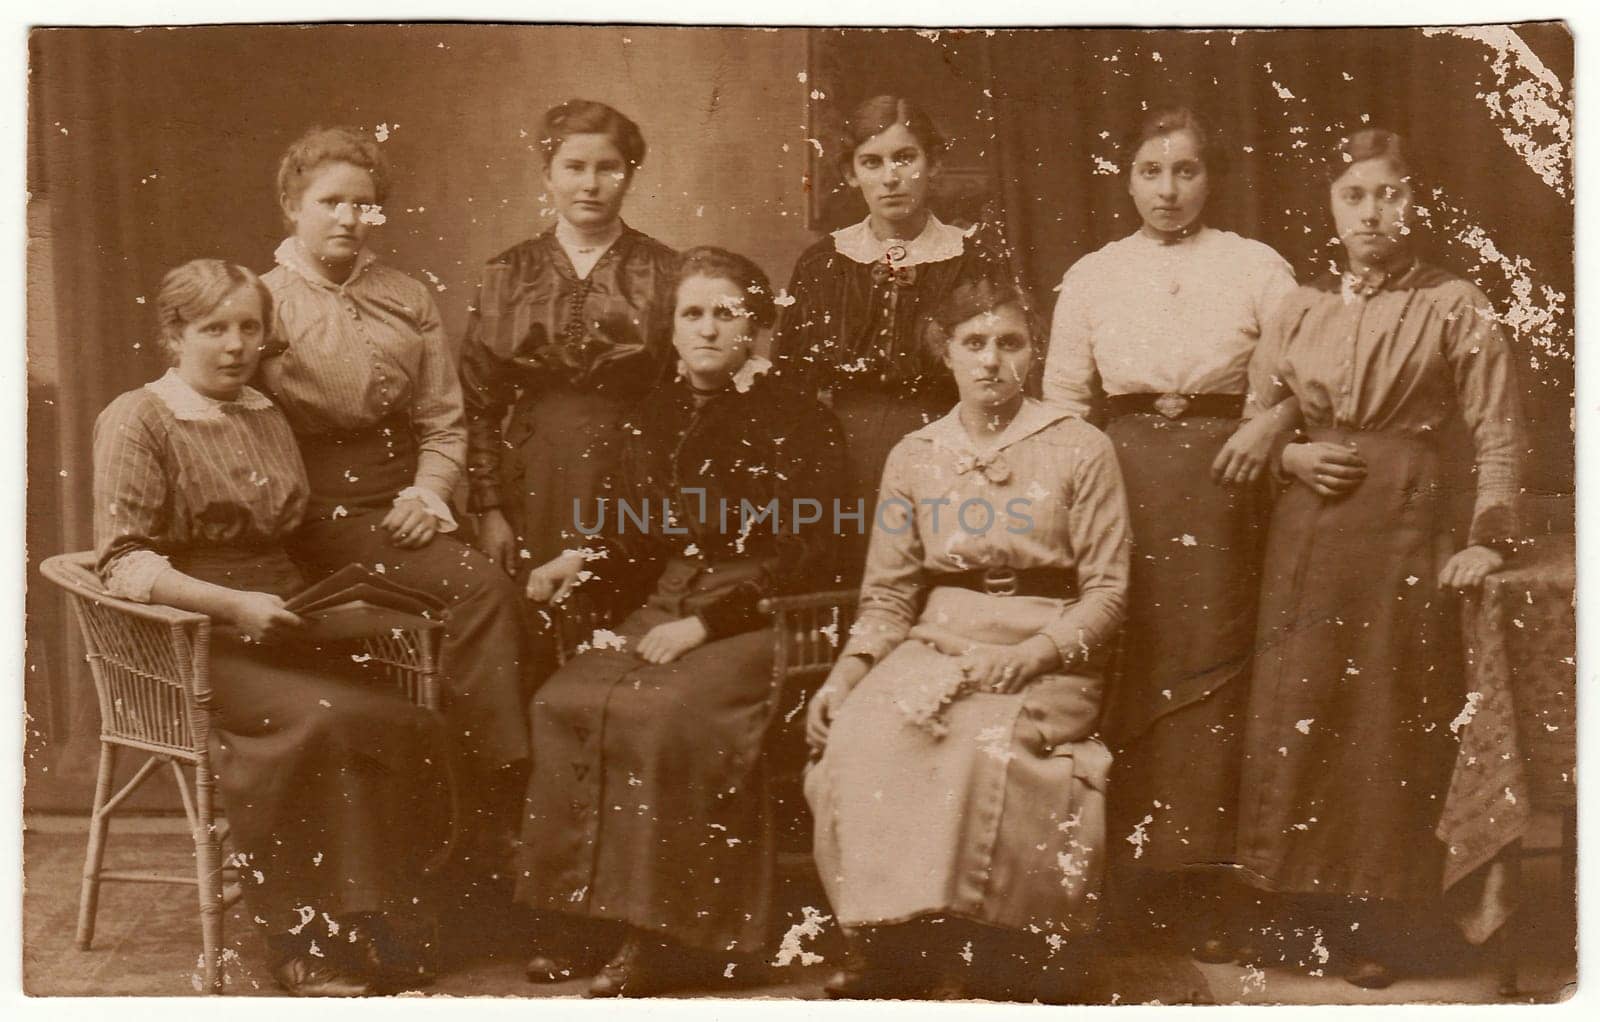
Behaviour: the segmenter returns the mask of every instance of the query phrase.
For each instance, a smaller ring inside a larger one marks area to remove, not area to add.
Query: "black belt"
[[[1016,596],[1037,596],[1068,599],[1077,597],[1077,575],[1074,569],[1041,567],[1022,569],[1003,567],[992,567],[958,572],[932,574],[928,581],[931,586],[950,586],[964,588],[993,595]]]
[[[1189,417],[1207,417],[1240,419],[1245,401],[1242,395],[1220,394],[1176,394],[1136,393],[1108,396],[1107,400],[1108,418],[1132,414],[1158,414],[1170,419]]]

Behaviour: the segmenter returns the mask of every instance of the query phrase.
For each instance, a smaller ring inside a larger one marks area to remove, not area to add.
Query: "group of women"
[[[426,287],[379,262],[365,243],[391,184],[378,144],[344,128],[310,132],[283,156],[277,195],[290,231],[269,274],[202,259],[168,273],[155,304],[171,371],[108,406],[95,429],[96,546],[110,592],[211,614],[219,775],[255,914],[271,934],[278,982],[291,994],[358,995],[426,981],[428,965],[394,937],[424,860],[444,840],[443,785],[466,792],[462,861],[515,876],[515,900],[537,912],[530,981],[589,976],[591,996],[646,995],[712,978],[771,938],[776,823],[761,748],[780,713],[761,599],[860,580],[861,611],[806,715],[816,867],[850,948],[827,990],[835,996],[971,996],[1042,970],[1091,930],[1107,892],[1164,890],[1146,906],[1162,926],[1193,918],[1193,951],[1213,961],[1251,955],[1241,890],[1347,898],[1365,914],[1349,977],[1368,986],[1390,981],[1377,908],[1428,900],[1443,852],[1431,844],[1461,692],[1446,589],[1476,585],[1513,542],[1517,411],[1510,351],[1478,289],[1419,260],[1408,217],[1412,182],[1398,136],[1364,128],[1330,157],[1330,204],[1348,269],[1298,289],[1287,264],[1265,245],[1204,225],[1204,205],[1224,166],[1222,147],[1188,109],[1153,110],[1133,133],[1125,171],[1143,227],[1071,267],[1046,339],[1002,256],[928,210],[944,141],[924,111],[887,95],[855,109],[839,154],[870,213],[800,256],[784,303],[755,263],[721,247],[676,251],[624,224],[620,212],[647,147],[635,123],[607,105],[576,99],[548,111],[540,139],[555,224],[488,262],[457,362]],[[373,686],[350,651],[300,640],[285,597],[345,564],[360,563],[443,601],[446,707],[436,718]],[[558,670],[550,653],[550,611],[580,586],[620,613]],[[1476,446],[1476,505],[1465,536],[1454,532],[1439,439],[1459,415]],[[787,513],[802,500],[867,508],[864,542]],[[1027,528],[968,528],[967,507],[1026,507]],[[776,502],[783,516],[730,524],[725,508]],[[577,510],[607,499],[620,511],[596,531]],[[621,504],[663,509],[645,529],[624,525]]]

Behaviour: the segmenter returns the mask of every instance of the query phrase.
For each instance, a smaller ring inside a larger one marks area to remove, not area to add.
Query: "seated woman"
[[[724,972],[729,954],[754,951],[766,937],[773,884],[774,826],[762,776],[762,742],[778,710],[770,638],[756,603],[767,594],[818,588],[831,577],[835,541],[829,516],[841,486],[844,453],[837,423],[817,402],[759,375],[767,365],[750,350],[775,313],[771,286],[750,259],[709,246],[685,252],[677,277],[673,341],[680,359],[677,378],[659,385],[624,422],[620,467],[607,501],[581,515],[581,531],[595,533],[587,551],[569,551],[532,571],[526,589],[533,600],[561,599],[586,569],[613,583],[654,591],[619,627],[552,676],[536,694],[531,710],[535,763],[525,811],[518,899],[549,915],[527,975],[536,982],[557,980],[598,968],[606,951],[621,946],[588,988],[590,996],[644,995]],[[626,514],[647,515],[642,531]]]
[[[160,379],[116,398],[98,418],[94,437],[95,532],[99,571],[111,594],[133,601],[162,603],[211,615],[212,753],[253,916],[270,930],[269,943],[280,956],[273,975],[291,995],[364,996],[398,979],[382,916],[409,906],[427,827],[428,802],[437,802],[437,768],[451,752],[437,718],[407,702],[377,677],[365,677],[347,650],[321,650],[292,640],[302,621],[284,608],[284,599],[303,584],[282,543],[300,523],[309,484],[284,414],[247,384],[271,327],[271,295],[251,271],[216,260],[195,260],[168,273],[156,301],[161,341],[176,366]]]
[[[515,584],[496,564],[451,534],[457,527],[448,502],[463,477],[467,443],[462,397],[452,354],[428,286],[378,261],[364,241],[378,223],[391,178],[387,162],[375,140],[349,128],[312,130],[288,147],[278,170],[279,203],[293,233],[276,250],[277,267],[263,277],[275,298],[279,340],[287,347],[262,361],[262,383],[284,410],[300,445],[311,487],[304,524],[292,541],[292,553],[310,571],[325,575],[355,561],[447,602],[442,653],[447,714],[472,799],[467,857],[478,874],[506,867],[503,858],[529,755],[525,715],[528,624]]]
[[[807,776],[806,793],[815,817],[815,858],[837,920],[855,937],[847,967],[826,988],[835,997],[967,996],[963,974],[1001,979],[1027,934],[1037,934],[1040,956],[1092,925],[1104,852],[1104,784],[1111,756],[1091,735],[1100,710],[1104,654],[1122,618],[1130,554],[1124,488],[1110,441],[1083,420],[1024,396],[1024,383],[1038,353],[1017,292],[984,279],[959,286],[935,310],[931,335],[961,394],[956,409],[898,442],[885,465],[857,618],[844,652],[808,708],[807,735],[824,753]],[[929,984],[918,983],[930,965],[941,973]],[[898,952],[925,957],[900,963]]]

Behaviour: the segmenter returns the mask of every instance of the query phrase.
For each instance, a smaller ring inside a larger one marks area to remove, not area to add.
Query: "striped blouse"
[[[1475,452],[1476,498],[1469,542],[1501,544],[1515,540],[1514,506],[1522,444],[1520,398],[1511,350],[1488,298],[1472,283],[1426,264],[1415,263],[1386,275],[1378,272],[1367,279],[1332,275],[1292,292],[1268,324],[1250,367],[1251,387],[1244,415],[1251,417],[1292,394],[1299,399],[1307,427],[1440,433],[1458,412],[1470,431]]]
[[[378,262],[370,252],[361,253],[351,277],[342,284],[333,284],[314,270],[298,241],[290,237],[276,249],[277,267],[262,277],[275,297],[276,332],[288,350],[263,362],[261,378],[284,409],[297,435],[317,435],[368,428],[401,411],[408,412],[419,450],[414,486],[439,499],[426,501],[437,516],[449,516],[444,506],[463,476],[467,439],[461,391],[452,354],[435,304],[425,285]]]
[[[171,370],[158,380],[117,397],[97,418],[94,433],[94,528],[99,572],[113,596],[148,603],[153,583],[171,564],[169,556],[187,549],[210,546],[244,547],[276,542],[299,526],[309,492],[298,448],[284,414],[259,392],[247,386],[236,401],[220,402],[200,395]]]

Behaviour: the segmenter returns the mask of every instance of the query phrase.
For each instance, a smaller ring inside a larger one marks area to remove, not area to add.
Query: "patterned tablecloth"
[[[1448,849],[1443,891],[1466,937],[1476,944],[1488,939],[1510,915],[1517,903],[1516,859],[1500,854],[1526,833],[1534,808],[1560,809],[1575,806],[1576,724],[1575,544],[1573,535],[1541,536],[1506,569],[1487,578],[1481,593],[1463,600],[1463,638],[1466,663],[1467,701],[1451,726],[1461,742],[1451,784],[1436,833]]]

